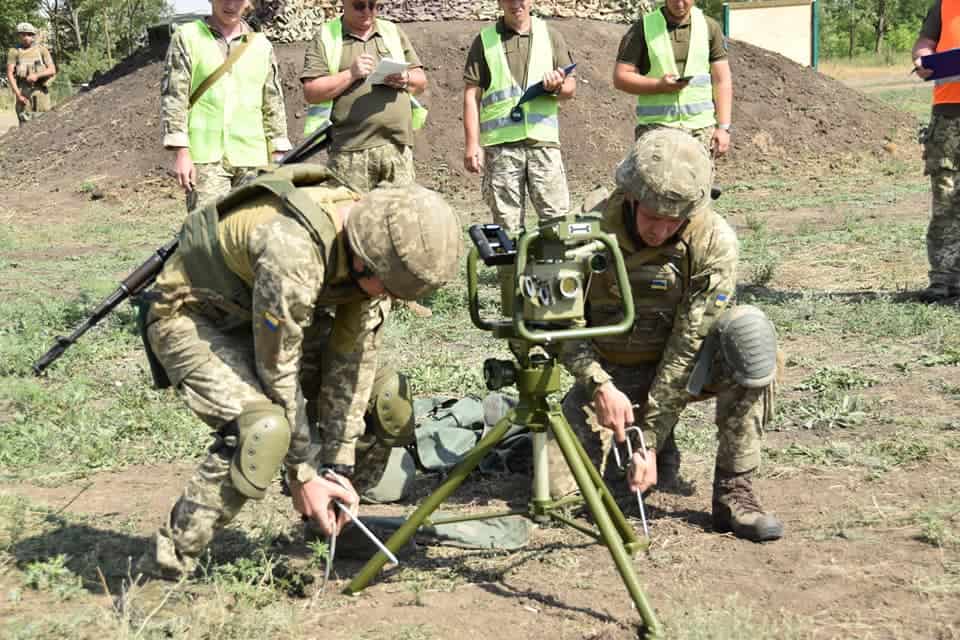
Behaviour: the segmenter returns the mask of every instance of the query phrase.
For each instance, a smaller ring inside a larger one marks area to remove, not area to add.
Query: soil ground
[[[17,126],[17,117],[14,111],[0,111],[0,135],[3,135],[8,130]]]
[[[173,394],[150,391],[128,310],[88,335],[40,382],[29,376],[29,363],[178,225],[182,204],[166,173],[167,158],[156,150],[158,65],[140,59],[42,120],[0,138],[0,183],[7,197],[0,205],[0,622],[0,638],[378,638],[420,640],[459,637],[624,639],[636,637],[638,617],[605,549],[570,529],[539,527],[526,548],[513,552],[421,546],[356,598],[338,594],[362,564],[339,554],[328,590],[297,586],[294,576],[319,580],[323,572],[284,498],[273,488],[265,501],[249,505],[215,542],[202,574],[185,583],[130,586],[130,568],[189,476],[206,440],[206,430],[186,414]],[[787,526],[784,540],[762,546],[712,532],[709,512],[715,441],[710,402],[688,408],[678,429],[686,491],[650,494],[651,548],[634,560],[640,579],[670,638],[754,638],[960,639],[960,477],[960,389],[955,381],[960,355],[960,319],[956,308],[915,304],[909,294],[925,285],[924,231],[928,198],[912,138],[915,117],[777,57],[734,42],[731,52],[738,89],[734,154],[719,168],[729,189],[718,203],[742,242],[741,299],[762,306],[777,324],[788,363],[778,393],[778,417],[768,428],[757,493]],[[580,94],[564,113],[565,152],[576,195],[607,176],[630,142],[629,101],[610,89],[607,69],[623,26],[567,20],[559,24],[572,45],[599,43],[582,57]],[[385,336],[387,359],[409,371],[420,393],[457,395],[478,390],[481,361],[505,349],[470,326],[462,283],[428,302],[436,316],[425,321],[399,311]],[[417,143],[419,175],[462,203],[463,221],[484,219],[475,182],[460,170],[459,65],[477,24],[437,24],[408,29],[430,66],[432,127]],[[525,502],[528,478],[519,475],[475,477],[446,506],[463,514]],[[407,514],[439,481],[421,476],[413,500],[403,505],[369,507],[365,513]],[[292,114],[301,47],[280,51]],[[95,187],[106,196],[90,201]]]

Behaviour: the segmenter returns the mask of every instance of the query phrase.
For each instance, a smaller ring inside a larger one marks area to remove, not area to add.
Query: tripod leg
[[[429,496],[384,544],[395,554],[412,537],[423,523],[456,489],[479,464],[487,454],[504,436],[515,419],[515,414],[512,410],[485,436],[449,474],[446,480]],[[345,589],[344,593],[352,595],[364,589],[387,562],[387,557],[381,552],[377,552],[365,565]]]
[[[604,505],[609,513],[625,544],[634,545],[641,544],[634,528],[627,520],[596,467],[592,463],[588,454],[579,439],[573,432],[566,420],[562,418],[562,423],[570,434],[572,443],[579,457],[583,461],[583,465],[597,489]]]
[[[558,444],[600,531],[600,536],[611,555],[621,577],[646,627],[646,638],[651,639],[662,637],[662,629],[641,587],[630,556],[622,538],[622,533],[614,523],[613,513],[625,522],[625,518],[615,502],[612,509],[601,497],[601,487],[606,490],[598,473],[583,451],[582,446],[578,449],[575,435],[566,420],[558,414],[551,414],[550,425]]]

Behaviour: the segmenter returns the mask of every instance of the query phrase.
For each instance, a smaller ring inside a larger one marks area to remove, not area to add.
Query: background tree
[[[4,57],[7,49],[15,45],[17,41],[16,32],[16,24],[23,21],[29,21],[39,28],[44,22],[41,18],[39,10],[39,0],[0,0],[0,44],[3,48]]]

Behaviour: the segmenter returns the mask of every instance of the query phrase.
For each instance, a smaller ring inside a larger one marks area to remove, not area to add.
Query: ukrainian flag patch
[[[720,293],[716,296],[715,302],[715,306],[720,307],[726,304],[728,300],[728,296],[726,294]]]
[[[665,279],[653,279],[651,282],[651,287],[653,290],[666,291],[669,287],[669,282]]]
[[[276,332],[279,327],[280,321],[275,315],[268,311],[265,311],[263,316],[264,324],[268,330]]]

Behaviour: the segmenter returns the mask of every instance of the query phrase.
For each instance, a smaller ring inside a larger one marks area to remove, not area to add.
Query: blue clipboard
[[[548,95],[545,89],[542,80],[527,88],[511,111],[510,116],[512,120],[518,122],[523,120],[523,112],[521,108],[523,104],[543,95]],[[566,77],[577,67],[576,62],[562,69]]]
[[[921,57],[921,64],[925,69],[930,69],[934,72],[927,80],[934,80],[953,76],[960,75],[960,48],[957,48]]]

